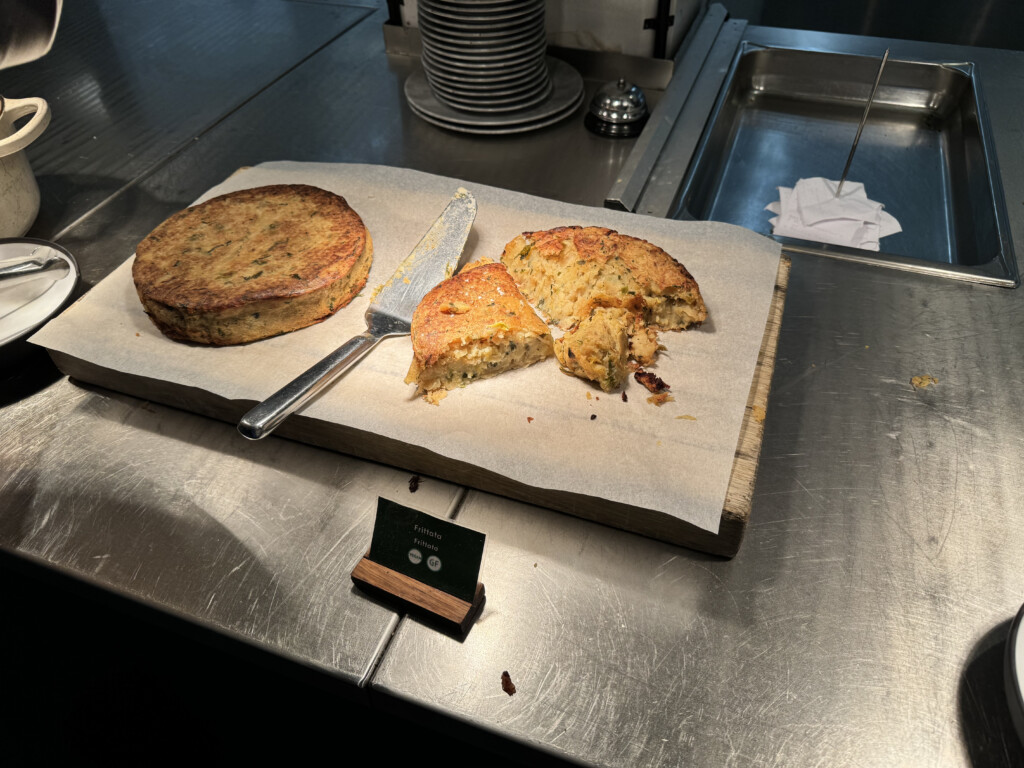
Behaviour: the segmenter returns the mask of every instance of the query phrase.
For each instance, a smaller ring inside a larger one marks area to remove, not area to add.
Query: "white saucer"
[[[22,338],[43,324],[60,310],[76,286],[79,276],[78,266],[71,254],[60,246],[44,240],[28,238],[0,239],[0,270],[33,260],[52,260],[55,264],[44,271],[0,279],[0,347]]]

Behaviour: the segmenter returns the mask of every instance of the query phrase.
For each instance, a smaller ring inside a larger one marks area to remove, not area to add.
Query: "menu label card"
[[[456,524],[379,497],[374,529],[368,558],[372,561],[467,602],[473,601],[477,586],[485,539],[485,535]]]

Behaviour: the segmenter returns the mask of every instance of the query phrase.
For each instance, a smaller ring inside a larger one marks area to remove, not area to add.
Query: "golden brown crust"
[[[552,321],[564,328],[586,317],[591,305],[628,307],[638,296],[644,302],[647,324],[667,331],[700,325],[707,317],[707,309],[696,281],[686,268],[661,248],[646,241],[601,227],[566,226],[543,231],[524,233],[507,244],[501,258],[529,300]]]
[[[476,379],[491,376],[509,369],[528,365],[552,354],[551,334],[547,326],[525,300],[503,264],[484,260],[469,265],[428,292],[414,312],[411,330],[413,357],[406,383],[417,383],[421,393],[456,388]]]
[[[272,185],[225,194],[179,212],[162,223],[139,244],[132,272],[138,295],[146,311],[165,335],[178,340],[217,345],[244,343],[295,330],[325,319],[352,300],[365,284],[372,260],[372,240],[360,217],[341,196],[310,185]]]
[[[507,244],[501,258],[528,299],[552,322],[565,329],[565,333],[555,344],[555,353],[564,371],[595,382],[606,392],[621,386],[631,368],[654,363],[659,347],[655,329],[676,330],[698,326],[707,319],[707,309],[697,283],[685,267],[660,248],[644,240],[601,227],[566,226],[543,231],[526,232]]]

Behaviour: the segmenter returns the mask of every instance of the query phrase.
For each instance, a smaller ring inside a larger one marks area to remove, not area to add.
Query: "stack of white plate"
[[[545,0],[418,0],[417,17],[422,43],[422,68],[407,80],[405,91],[411,108],[426,120],[450,129],[480,133],[505,133],[529,130],[556,122],[572,112],[583,98],[583,80],[568,64],[546,57]]]

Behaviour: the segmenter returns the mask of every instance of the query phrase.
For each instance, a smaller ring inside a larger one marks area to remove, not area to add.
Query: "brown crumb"
[[[590,418],[591,420],[595,420],[597,418],[597,414],[591,414]]]
[[[911,383],[915,389],[921,389],[933,385],[938,384],[938,379],[930,375],[912,376]]]
[[[138,332],[137,332],[134,334],[138,337],[139,337],[142,335]]]
[[[456,302],[450,301],[444,303],[439,307],[439,311],[443,314],[465,314],[471,309],[470,305],[464,302]]]
[[[622,402],[628,402],[628,398],[626,393],[624,390],[621,394],[621,398]]]
[[[507,671],[503,671],[501,678],[501,682],[502,690],[510,696],[514,695],[516,692],[516,687],[512,682],[509,674]]]
[[[662,379],[653,373],[643,370],[639,370],[633,374],[635,379],[652,393],[658,393],[671,388]]]
[[[654,394],[647,398],[647,402],[651,403],[659,407],[667,402],[675,401],[673,397],[666,392],[661,392]]]
[[[527,419],[528,423],[532,423],[532,422],[534,419],[534,417],[532,417],[528,416]]]
[[[766,417],[766,410],[764,406],[756,405],[752,407],[752,414],[755,420],[759,423],[763,423]]]
[[[694,416],[689,414],[685,414],[683,415],[679,415],[674,418],[681,420],[688,420],[695,421],[698,419]]]
[[[421,480],[420,475],[413,475],[409,481],[409,491],[414,493],[418,490]]]

